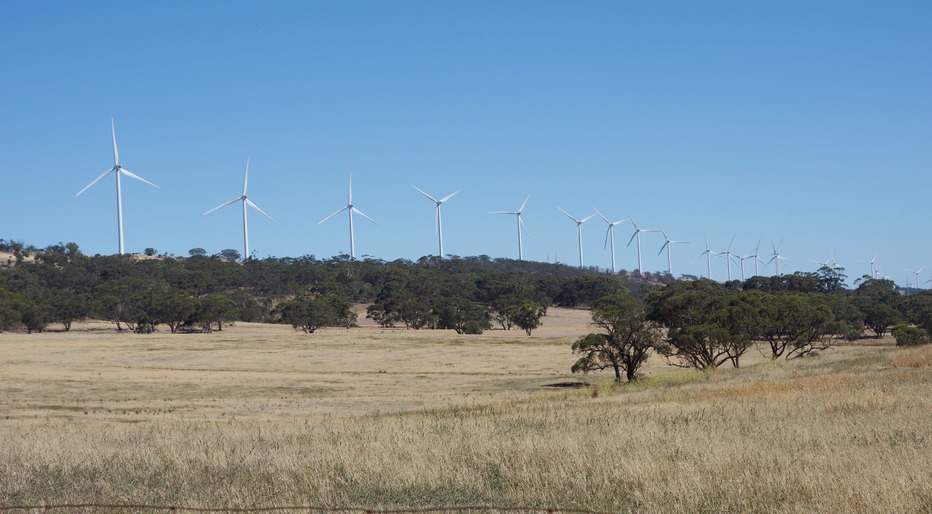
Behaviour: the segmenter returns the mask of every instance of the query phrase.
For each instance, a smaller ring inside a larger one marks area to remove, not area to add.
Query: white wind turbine
[[[581,236],[581,225],[596,215],[597,214],[592,214],[582,219],[578,219],[568,213],[564,210],[558,207],[558,209],[575,222],[576,226],[576,234],[579,252],[579,267],[583,268],[584,264],[583,257],[583,252]]]
[[[923,268],[924,267],[920,267],[920,268],[914,271],[912,270],[905,270],[907,271],[914,274],[916,279],[914,284],[917,290],[919,289],[920,279],[919,280],[919,275]]]
[[[671,248],[672,244],[687,243],[689,242],[685,241],[670,240],[661,226],[661,232],[665,240],[665,242],[658,253],[659,256],[665,249],[667,250],[668,270],[668,274],[673,278],[672,269]]]
[[[629,219],[634,227],[635,231],[632,236],[627,246],[630,246],[631,242],[637,239],[638,268],[638,273],[643,273],[642,263],[641,256],[641,243],[640,234],[643,232],[658,232],[657,230],[649,229],[642,229],[638,226],[629,213]]]
[[[502,214],[515,215],[517,220],[518,250],[518,261],[523,260],[522,236],[521,234],[522,228],[525,233],[529,235],[525,225],[521,216],[524,208],[530,197],[530,193],[517,211],[494,211],[489,213],[496,214]]]
[[[247,194],[248,176],[249,158],[247,158],[244,176],[243,191],[241,196],[232,199],[204,213],[206,215],[211,213],[224,207],[240,201],[242,202],[243,220],[244,252],[243,257],[244,263],[249,257],[249,245],[248,234],[247,211],[247,206],[251,207],[259,212],[274,222],[275,220],[250,200],[248,198]]]
[[[413,188],[436,204],[436,217],[435,221],[438,233],[439,245],[439,256],[442,260],[444,256],[442,227],[441,212],[441,205],[461,191],[459,190],[439,200],[436,199],[422,190],[412,185]]]
[[[111,119],[112,138],[113,144],[114,166],[103,173],[74,196],[78,196],[112,172],[116,177],[117,210],[118,232],[118,250],[120,255],[124,254],[123,222],[122,209],[121,178],[121,174],[140,181],[158,188],[158,186],[138,176],[126,169],[120,164],[119,157],[115,135],[115,125],[113,119]]]
[[[705,242],[706,250],[696,257],[696,260],[703,256],[707,256],[707,278],[711,281],[711,256],[718,256],[719,254],[711,250],[709,246],[707,235],[705,237]]]
[[[733,257],[731,250],[735,238],[734,234],[733,237],[726,251],[718,255],[726,259],[727,265],[727,278],[729,282],[732,280],[731,268],[731,264]]]
[[[773,251],[771,260],[767,264],[775,261],[775,268],[777,276],[781,276],[780,269],[780,260],[786,260],[786,258],[781,256],[779,252],[780,248],[772,245]],[[781,246],[782,248],[782,241]]]
[[[350,172],[349,178],[348,197],[348,204],[334,212],[319,222],[321,224],[338,214],[344,211],[348,211],[349,219],[350,251],[351,258],[355,260],[354,232],[353,215],[354,211],[357,214],[374,223],[377,223],[354,206],[352,198],[352,177]]]
[[[878,255],[875,255],[871,260],[867,261],[859,261],[863,263],[868,263],[870,266],[870,278],[877,278],[878,272],[876,265],[876,262]]]
[[[755,276],[759,276],[759,264],[764,262],[759,258],[759,251],[760,239],[757,245],[754,250],[750,253],[744,256],[739,256],[738,259],[740,259],[742,277],[742,281],[746,280],[745,276],[744,261],[748,259],[754,259],[755,265]]]
[[[603,220],[609,225],[606,234],[605,243],[603,246],[603,250],[611,240],[611,251],[612,273],[616,273],[615,256],[614,227],[628,220],[626,219],[614,222],[612,222],[604,215],[596,209],[596,211]]]

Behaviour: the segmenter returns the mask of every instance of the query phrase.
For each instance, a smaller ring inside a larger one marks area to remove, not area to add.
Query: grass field
[[[588,331],[588,312],[554,309],[531,338],[518,331],[490,331],[478,337],[443,331],[382,330],[371,326],[350,330],[323,330],[310,336],[285,327],[239,323],[215,334],[118,334],[106,323],[85,323],[69,333],[0,334],[0,506],[76,503],[156,504],[195,507],[268,507],[296,505],[335,507],[400,508],[477,504],[588,509],[625,512],[932,512],[932,347],[899,350],[889,341],[866,340],[799,361],[771,363],[752,350],[740,368],[703,373],[671,368],[661,359],[652,359],[640,384],[612,387],[609,375],[570,375],[572,340]]]

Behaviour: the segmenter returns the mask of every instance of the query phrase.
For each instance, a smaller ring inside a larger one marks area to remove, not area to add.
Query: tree
[[[232,300],[221,294],[210,294],[198,299],[195,303],[195,310],[193,316],[194,322],[199,325],[204,332],[212,332],[212,326],[216,323],[218,331],[222,331],[222,322],[235,320],[238,310],[236,305]]]
[[[234,249],[223,249],[218,255],[224,259],[229,262],[235,262],[239,260],[241,256],[240,252]]]
[[[151,247],[147,247],[144,251],[144,255],[151,257],[156,255],[157,254],[157,250]]]
[[[207,254],[206,250],[202,248],[198,247],[189,250],[188,252],[190,257],[205,257]]]
[[[905,322],[899,322],[892,328],[892,334],[896,342],[896,346],[914,346],[926,344],[930,343],[930,338],[928,332],[923,328],[912,326]]]
[[[896,307],[899,297],[893,280],[872,278],[865,276],[858,287],[854,292],[854,302],[856,306],[862,313],[865,325],[874,332],[877,337],[883,337],[889,328],[903,319]]]
[[[661,340],[660,333],[655,324],[646,320],[647,308],[625,291],[603,297],[595,302],[591,312],[593,324],[601,329],[602,333],[591,333],[582,337],[573,344],[572,351],[583,356],[571,367],[573,373],[581,372],[585,373],[611,368],[614,372],[616,382],[621,382],[622,372],[628,382],[635,380],[638,370],[646,361],[653,349],[657,347]]]
[[[437,317],[437,328],[444,329],[453,329],[459,334],[481,334],[483,330],[491,328],[490,315],[487,308],[467,299],[458,297],[442,297],[435,302],[433,310]]]
[[[664,289],[651,294],[649,301],[650,308],[648,319],[658,322],[666,331],[666,337],[657,350],[669,357],[675,358],[674,365],[699,369],[715,368],[730,361],[735,368],[739,366],[740,358],[751,345],[757,329],[752,298],[745,293],[730,292],[720,284],[704,279],[696,282],[680,282],[667,285]]]
[[[329,303],[313,295],[303,295],[278,305],[277,312],[282,322],[290,324],[295,329],[300,328],[306,333],[314,333],[318,328],[326,326],[336,326],[339,322],[339,315]]]
[[[514,325],[523,330],[530,336],[533,330],[539,327],[545,311],[541,305],[532,301],[526,301],[508,308],[508,317]]]
[[[805,356],[815,350],[822,350],[830,347],[837,336],[845,332],[844,324],[837,321],[828,303],[822,297],[821,293],[786,293],[765,295],[760,303],[760,337],[769,343],[771,354],[771,359],[775,360],[783,356],[787,359]]]

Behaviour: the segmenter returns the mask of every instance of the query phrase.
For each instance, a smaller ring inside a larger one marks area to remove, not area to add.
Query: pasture
[[[740,368],[703,373],[669,367],[662,358],[651,358],[641,383],[612,387],[610,375],[570,375],[572,341],[590,330],[588,311],[553,309],[530,338],[520,331],[491,330],[477,337],[447,331],[382,329],[366,324],[353,330],[323,329],[309,336],[285,326],[239,323],[212,334],[120,334],[104,321],[79,324],[70,333],[0,334],[0,506],[82,503],[177,505],[195,508],[309,506],[383,509],[473,505],[573,508],[620,512],[932,512],[932,348],[896,349],[890,340],[871,340],[840,346],[803,360],[771,363],[751,349]]]

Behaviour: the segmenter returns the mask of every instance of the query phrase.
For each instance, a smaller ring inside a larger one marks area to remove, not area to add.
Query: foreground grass
[[[577,507],[618,512],[932,512],[932,346],[907,350],[879,347],[827,353],[817,358],[710,373],[668,371],[631,386],[599,386],[542,393],[528,399],[384,414],[363,414],[344,417],[185,421],[160,416],[142,424],[54,422],[9,427],[0,433],[0,506],[100,502],[182,505],[190,507],[268,507],[286,505],[386,508],[488,504],[533,507]]]

